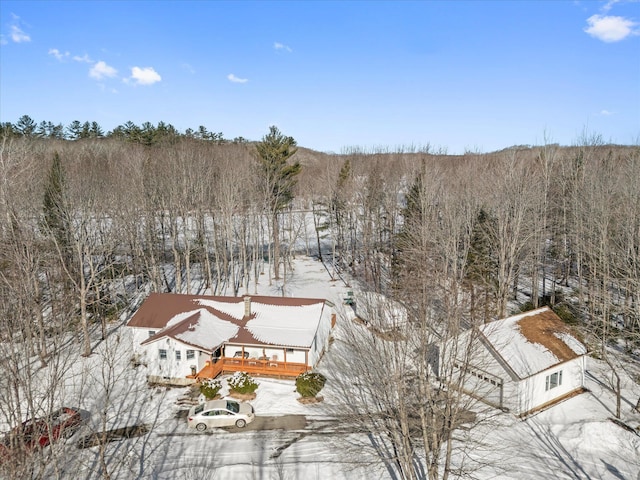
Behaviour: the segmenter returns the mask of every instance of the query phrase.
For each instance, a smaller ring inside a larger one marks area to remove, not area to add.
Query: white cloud
[[[599,113],[604,116],[609,116],[614,114],[615,113],[607,110],[603,110]]]
[[[619,0],[610,0],[602,7],[602,11],[607,12],[611,9],[613,5],[619,2]]]
[[[290,53],[292,52],[292,49],[288,46],[278,42],[275,42],[273,46],[275,50],[282,50],[286,51]]]
[[[196,71],[191,65],[187,63],[184,63],[181,65],[183,69],[187,70],[189,73],[194,74],[196,73]]]
[[[11,38],[15,43],[19,43],[28,42],[31,40],[30,36],[24,32],[22,30],[19,26],[14,24],[10,26],[10,34]]]
[[[92,61],[88,55],[86,54],[82,56],[75,55],[73,56],[73,60],[79,62],[88,63],[92,63]]]
[[[248,79],[246,79],[240,78],[231,73],[227,76],[228,80],[234,83],[247,83],[248,81]]]
[[[131,77],[138,85],[151,85],[160,81],[161,81],[161,76],[151,67],[139,68],[141,67],[132,67],[131,72],[132,72]]]
[[[108,65],[103,61],[99,61],[91,68],[89,72],[89,76],[97,80],[100,80],[106,77],[115,77],[117,74],[117,70],[114,68]]]
[[[48,50],[48,54],[54,56],[57,60],[62,61],[68,58],[72,58],[74,61],[84,63],[94,63],[88,55],[84,54],[83,56],[75,55],[71,56],[69,51],[62,52],[56,48],[52,48]],[[100,69],[105,67],[106,65],[103,61],[101,66],[96,64],[96,69],[95,74],[99,76],[101,71]],[[112,75],[104,75],[107,76],[114,76]]]
[[[587,19],[588,27],[583,30],[593,37],[605,42],[610,43],[620,41],[631,35],[638,34],[633,28],[638,24],[624,17],[616,16],[604,16],[596,14]]]
[[[69,52],[65,52],[63,53],[59,51],[59,50],[55,48],[51,48],[50,50],[49,48],[48,54],[54,56],[57,60],[62,61],[64,58],[70,56]]]

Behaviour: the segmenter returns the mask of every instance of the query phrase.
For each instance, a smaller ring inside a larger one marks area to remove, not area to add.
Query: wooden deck
[[[254,358],[222,357],[217,362],[213,363],[208,362],[195,376],[188,376],[188,378],[203,379],[215,378],[222,373],[231,373],[240,371],[255,375],[285,377],[296,377],[301,373],[308,371],[310,367],[303,363],[296,363],[280,361],[255,359]]]

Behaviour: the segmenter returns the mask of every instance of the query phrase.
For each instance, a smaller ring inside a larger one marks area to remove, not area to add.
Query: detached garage
[[[547,407],[571,395],[583,390],[584,384],[586,347],[571,331],[565,323],[548,307],[538,309],[486,324],[479,328],[478,335],[479,342],[470,367],[464,369],[464,386],[466,391],[491,405],[522,415]]]

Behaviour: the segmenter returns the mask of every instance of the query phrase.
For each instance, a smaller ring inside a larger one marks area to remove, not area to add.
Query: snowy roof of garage
[[[576,358],[587,353],[586,347],[560,318],[547,306],[483,325],[480,329],[482,336],[492,348],[505,362],[520,379],[525,378],[554,366]]]

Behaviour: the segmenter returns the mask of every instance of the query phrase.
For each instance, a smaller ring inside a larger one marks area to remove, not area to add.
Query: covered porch
[[[246,372],[251,375],[260,376],[287,377],[293,377],[312,369],[308,349],[294,349],[289,347],[225,343],[212,350],[210,358],[198,372],[194,372],[186,378],[198,380],[215,378],[224,373]]]
[[[260,376],[295,377],[311,369],[311,367],[303,363],[299,363],[275,360],[263,358],[225,357],[220,357],[212,361],[208,360],[203,368],[193,376],[192,374],[186,377],[198,380],[215,378],[222,373],[246,372],[253,375]]]

